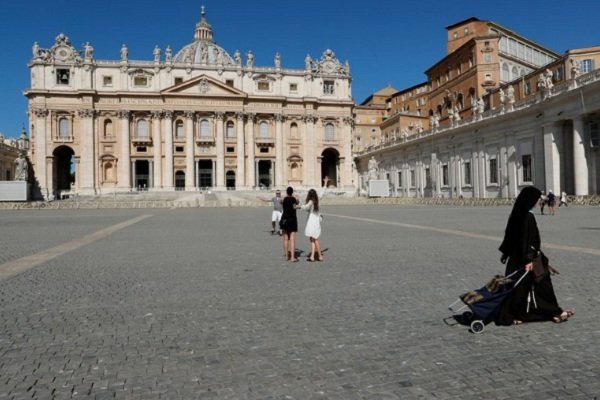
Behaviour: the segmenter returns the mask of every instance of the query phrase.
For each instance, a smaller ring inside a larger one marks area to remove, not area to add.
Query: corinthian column
[[[316,117],[312,115],[308,115],[304,118],[305,126],[303,143],[305,143],[304,150],[305,156],[304,163],[305,167],[304,186],[315,186],[315,169],[316,159],[314,150],[315,150],[314,124],[316,121]]]
[[[194,112],[185,112],[186,124],[186,160],[185,183],[185,187],[186,191],[194,190],[194,132],[193,128],[194,120]]]
[[[128,110],[120,110],[117,114],[118,118],[121,119],[121,158],[119,162],[118,187],[125,189],[131,189],[130,145],[130,122],[129,118],[130,114]]]
[[[284,187],[284,161],[283,150],[284,146],[283,129],[283,122],[285,117],[281,114],[275,114],[276,128],[276,150],[275,173],[275,182],[273,186]]]
[[[94,185],[94,167],[95,165],[94,158],[95,153],[94,148],[94,133],[93,124],[94,110],[90,109],[78,110],[78,114],[83,126],[81,137],[81,166],[80,187],[83,193],[91,194],[95,194]]]
[[[47,154],[46,131],[46,119],[49,113],[47,109],[32,109],[33,113],[35,116],[35,156],[34,160],[35,166],[35,172],[37,176],[41,191],[41,192],[46,200],[49,196],[49,191],[53,189],[48,185],[47,180],[46,158]]]
[[[152,136],[154,152],[153,163],[153,181],[152,188],[162,188],[162,159],[161,148],[162,146],[160,132],[160,126],[162,115],[161,111],[152,111]]]
[[[246,186],[244,160],[245,162],[244,139],[244,114],[240,112],[236,114],[237,124],[237,165],[236,182],[236,186],[239,188]]]
[[[354,123],[354,119],[350,116],[343,118],[343,130],[342,134],[343,150],[343,175],[340,180],[340,183],[345,190],[353,190],[352,179],[352,165],[353,159],[351,150],[352,142],[352,128]]]
[[[163,111],[164,118],[165,146],[165,169],[163,179],[163,188],[170,190],[172,190],[174,186],[173,182],[174,172],[173,149],[173,120],[172,122],[173,115],[173,111]]]
[[[248,144],[247,151],[248,149],[247,162],[246,166],[247,168],[247,179],[246,183],[249,188],[253,188],[256,184],[255,177],[255,151],[254,130],[255,114],[247,114],[247,132],[246,136],[248,140]]]
[[[223,131],[224,117],[224,113],[218,111],[215,116],[216,128],[216,154],[217,158],[216,167],[216,177],[217,181],[216,184],[217,189],[225,189],[224,152],[224,138]]]
[[[585,150],[583,117],[579,116],[573,120],[573,149],[574,171],[575,195],[578,196],[585,196],[589,194],[588,182],[589,174]]]

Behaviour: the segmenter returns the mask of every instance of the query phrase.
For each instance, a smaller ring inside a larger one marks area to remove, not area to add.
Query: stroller
[[[460,296],[458,300],[449,305],[448,308],[452,313],[459,314],[468,307],[469,310],[463,312],[461,318],[464,323],[470,325],[472,333],[481,333],[485,330],[485,325],[494,320],[497,315],[504,300],[511,292],[524,278],[529,272],[523,273],[515,282],[516,274],[522,272],[520,269],[507,276],[495,275],[485,286],[479,289],[468,292]],[[454,308],[461,301],[465,304],[461,307],[455,310]]]

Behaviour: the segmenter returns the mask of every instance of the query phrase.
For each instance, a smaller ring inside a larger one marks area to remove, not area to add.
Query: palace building
[[[119,60],[99,60],[94,58],[94,50],[88,42],[79,52],[65,34],[60,34],[50,48],[45,49],[34,43],[31,64],[31,87],[24,93],[29,100],[30,158],[41,194],[45,199],[58,197],[61,191],[74,191],[85,196],[142,189],[150,191],[252,189],[293,186],[302,189],[321,185],[325,175],[339,190],[355,190],[352,152],[353,105],[349,65],[339,61],[332,50],[324,50],[321,57],[314,59],[309,55],[299,62],[305,68],[291,69],[283,67],[280,53],[275,54],[273,66],[255,66],[252,52],[248,51],[243,62],[239,51],[230,54],[215,42],[212,29],[203,9],[192,42],[176,52],[156,46],[151,60],[141,61],[129,59],[127,46],[123,44]]]
[[[363,138],[354,137],[358,186],[365,188],[369,179],[388,179],[393,195],[404,197],[507,198],[515,197],[523,186],[535,185],[542,189],[582,196],[600,193],[600,70],[595,68],[600,62],[600,47],[573,49],[561,55],[529,40],[506,28],[493,22],[471,18],[446,27],[448,32],[447,55],[425,71],[428,80],[388,96],[379,129],[371,128],[380,135],[365,146]]]

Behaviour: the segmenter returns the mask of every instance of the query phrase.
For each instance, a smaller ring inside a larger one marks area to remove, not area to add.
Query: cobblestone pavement
[[[598,315],[600,272],[597,252],[600,241],[600,210],[572,207],[553,216],[537,216],[543,242],[591,249],[587,251],[549,248],[547,253],[562,272],[554,281],[560,304],[577,309],[577,315],[566,324],[539,323],[510,327],[487,326],[482,335],[471,334],[465,326],[446,326],[447,305],[467,290],[481,287],[490,276],[503,270],[497,249],[510,209],[506,207],[471,208],[396,206],[339,206],[326,208],[322,239],[325,262],[283,263],[280,237],[270,235],[270,210],[266,208],[147,210],[0,211],[0,271],[3,264],[148,213],[150,217],[0,282],[0,399],[56,398],[133,399],[576,399],[600,399],[600,322]],[[299,249],[305,257],[309,241],[302,235],[304,215],[300,213]],[[468,237],[449,230],[481,235]]]

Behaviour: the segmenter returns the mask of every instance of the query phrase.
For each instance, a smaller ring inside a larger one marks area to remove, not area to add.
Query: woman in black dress
[[[297,221],[296,210],[299,201],[293,195],[293,188],[289,186],[286,190],[287,196],[282,200],[283,211],[280,223],[280,227],[283,232],[283,236],[284,260],[288,261],[297,262],[298,260],[295,254],[295,246],[296,234],[298,225]]]
[[[502,253],[501,262],[507,263],[505,275],[508,275],[518,270],[533,271],[533,260],[541,249],[541,240],[535,218],[532,211],[539,203],[542,192],[531,185],[522,190],[516,200],[506,227],[504,239],[499,249]],[[504,302],[495,322],[499,325],[506,325],[519,324],[523,322],[544,321],[564,322],[574,314],[574,310],[564,310],[558,305],[549,272],[540,281],[536,282],[533,276],[533,272],[530,272],[513,291]],[[531,294],[530,300],[528,308],[528,298]],[[520,278],[519,273],[515,279]],[[558,272],[552,268],[552,272]]]

